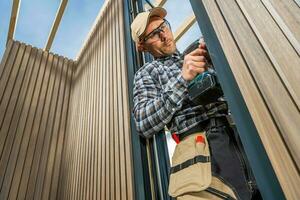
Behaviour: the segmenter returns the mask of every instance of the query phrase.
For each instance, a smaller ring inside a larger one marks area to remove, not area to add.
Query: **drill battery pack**
[[[188,94],[191,101],[196,104],[205,105],[217,101],[219,97],[223,96],[223,92],[217,78],[217,76],[208,72],[203,72],[205,73],[200,74],[194,79],[190,83],[188,87]]]

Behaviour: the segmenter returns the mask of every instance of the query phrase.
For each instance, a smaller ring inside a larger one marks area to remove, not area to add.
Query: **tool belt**
[[[190,200],[225,199],[233,200],[237,198],[231,188],[224,183],[221,179],[217,177],[212,175],[211,166],[209,144],[206,137],[205,132],[199,132],[188,135],[181,140],[176,146],[175,151],[172,158],[172,167],[170,172],[169,195],[173,197],[177,197],[177,200]]]

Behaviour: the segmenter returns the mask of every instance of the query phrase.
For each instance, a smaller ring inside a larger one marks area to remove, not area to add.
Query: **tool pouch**
[[[188,136],[178,143],[175,149],[172,159],[172,166],[170,174],[169,190],[168,192],[170,196],[175,197],[182,200],[187,199],[225,199],[235,199],[235,195],[231,188],[218,178],[212,176],[211,167],[210,153],[209,148],[209,144],[205,135],[205,132],[201,132],[199,133],[195,133]]]

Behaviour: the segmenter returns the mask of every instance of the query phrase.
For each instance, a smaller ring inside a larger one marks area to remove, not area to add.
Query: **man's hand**
[[[205,44],[202,42],[201,41],[199,47],[190,53],[185,56],[183,65],[182,72],[181,72],[183,77],[186,81],[190,81],[194,79],[198,74],[202,73],[207,70],[207,66],[208,67],[206,58],[208,55]]]

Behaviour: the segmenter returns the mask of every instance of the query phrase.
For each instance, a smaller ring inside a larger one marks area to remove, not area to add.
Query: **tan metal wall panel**
[[[80,55],[74,70],[70,103],[70,112],[66,135],[66,143],[63,157],[60,184],[62,188],[59,193],[61,199],[133,199],[133,185],[132,168],[131,145],[129,119],[130,115],[128,97],[126,63],[125,57],[126,53],[124,41],[123,2],[120,0],[114,1],[110,0],[106,2],[95,27],[91,33]]]
[[[2,74],[4,70],[4,68],[6,65],[7,60],[9,55],[10,55],[10,50],[11,50],[13,45],[13,41],[11,40],[10,39],[8,43],[7,43],[5,52],[1,61],[0,68],[0,79],[2,76]]]
[[[14,41],[9,41],[8,45],[0,66],[0,155],[0,199],[133,199],[133,184],[130,130],[129,121],[130,115],[128,97],[126,59],[126,53],[124,41],[123,2],[110,0],[106,2],[96,25],[76,63],[63,57]]]
[[[300,151],[299,146],[300,137],[298,133],[300,128],[299,96],[300,92],[299,83],[300,78],[299,69],[300,59],[296,48],[299,43],[298,37],[298,32],[294,29],[300,16],[299,7],[295,9],[293,1],[271,1],[274,5],[268,4],[270,1],[260,1],[230,0],[226,1],[216,0],[203,0],[204,4],[222,47],[241,91],[268,155],[287,199],[298,199],[300,195],[299,191],[296,186],[300,184],[299,169],[299,155]],[[295,37],[287,37],[287,31],[282,29],[283,26],[277,21],[284,21],[289,28],[290,34]],[[282,10],[278,11],[276,16],[269,10],[278,9],[279,6]],[[291,7],[298,11],[291,14],[286,14]],[[296,42],[291,40],[291,38],[297,38]],[[275,9],[270,7],[276,5]]]
[[[71,77],[67,73],[66,69],[70,70],[74,62],[67,59],[30,46],[16,41],[9,41],[5,54],[1,63],[0,94],[1,99],[0,104],[0,119],[1,124],[0,131],[0,151],[1,155],[0,164],[0,199],[33,199],[34,196],[38,199],[48,199],[50,192],[50,186],[53,187],[51,195],[56,195],[56,186],[58,181],[61,155],[66,123]],[[53,138],[48,141],[47,138]]]

